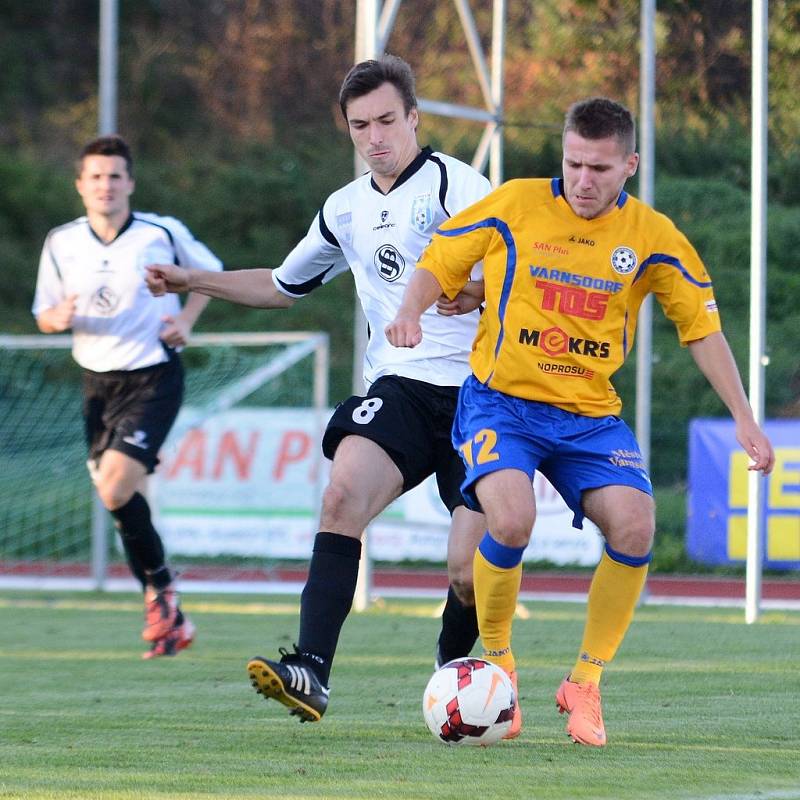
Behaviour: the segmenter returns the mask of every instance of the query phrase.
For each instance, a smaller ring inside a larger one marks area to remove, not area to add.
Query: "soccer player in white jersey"
[[[130,148],[121,137],[105,135],[85,145],[78,160],[76,185],[87,214],[49,232],[43,247],[32,311],[42,333],[73,332],[73,357],[83,370],[83,410],[89,453],[88,468],[102,502],[114,518],[131,569],[145,592],[145,625],[142,636],[150,645],[143,658],[174,655],[193,641],[195,628],[182,611],[160,537],[153,525],[144,490],[146,477],[159,464],[157,455],[179,411],[183,395],[183,372],[177,349],[185,345],[193,325],[210,298],[191,293],[182,309],[177,297],[156,298],[146,291],[143,278],[145,266],[154,261],[167,261],[209,271],[222,270],[221,262],[176,219],[130,210],[130,199],[134,186]]]
[[[151,266],[148,284],[155,293],[190,290],[255,307],[285,307],[350,268],[371,333],[364,364],[368,395],[352,397],[338,406],[324,434],[323,451],[333,462],[302,600],[299,638],[294,654],[284,651],[280,663],[256,657],[247,666],[256,690],[288,706],[301,720],[318,721],[327,708],[330,670],[342,626],[353,602],[364,528],[395,499],[435,472],[441,498],[453,517],[447,555],[450,583],[437,650],[438,663],[469,654],[477,636],[471,568],[472,555],[485,526],[483,516],[467,509],[459,490],[464,468],[449,441],[458,390],[469,371],[468,360],[479,312],[463,313],[462,297],[426,314],[428,336],[422,349],[401,350],[391,347],[380,332],[394,316],[415,263],[437,227],[452,215],[486,195],[491,186],[476,170],[450,157],[419,146],[417,139],[418,114],[413,75],[407,63],[393,55],[357,64],[344,79],[339,103],[354,144],[371,171],[330,195],[306,235],[278,268],[242,270],[214,275],[162,266]],[[465,290],[483,296],[480,281]]]

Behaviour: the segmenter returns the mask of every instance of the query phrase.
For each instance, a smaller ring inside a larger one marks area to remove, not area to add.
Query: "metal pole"
[[[375,58],[379,55],[378,44],[379,4],[378,0],[358,0],[357,6],[355,57],[356,64],[367,59]],[[356,291],[355,299],[354,320],[353,389],[354,395],[361,395],[364,391],[363,368],[364,356],[367,345],[367,322]],[[364,611],[369,605],[372,581],[372,573],[367,530],[362,537],[362,553],[353,604],[354,611]],[[356,177],[365,172],[366,165],[356,152],[354,158],[354,172]],[[382,335],[382,331],[377,331],[373,335]],[[390,32],[386,31],[384,41]]]
[[[93,585],[96,591],[104,591],[107,576],[108,560],[108,516],[105,508],[100,500],[96,490],[92,486],[91,544],[91,564]]]
[[[504,98],[503,68],[504,62],[505,32],[505,13],[506,7],[505,0],[495,0],[493,8],[493,20],[491,66],[491,99],[496,121],[500,123],[494,128],[490,144],[489,177],[493,189],[497,187],[503,182],[503,143],[504,131],[502,123]]]
[[[641,0],[640,34],[641,48],[640,61],[639,192],[641,200],[651,206],[654,202],[655,149],[654,142],[655,69],[655,18],[656,0]],[[640,308],[637,325],[636,368],[636,433],[645,467],[649,469],[651,444],[652,350],[652,298],[648,295]]]
[[[98,134],[102,136],[116,132],[117,128],[118,20],[118,0],[100,0],[99,51]]]
[[[105,135],[113,133],[117,130],[118,19],[118,0],[100,0],[99,7],[98,116],[98,135]],[[100,591],[104,590],[108,561],[107,513],[96,492],[93,488],[91,535],[92,573],[95,588]]]
[[[763,427],[764,417],[764,393],[766,285],[767,109],[768,87],[768,11],[767,0],[752,0],[752,120],[751,143],[751,229],[749,398],[756,422]],[[746,587],[745,616],[747,624],[757,621],[760,611],[764,532],[764,481],[759,473],[749,473],[748,491]]]

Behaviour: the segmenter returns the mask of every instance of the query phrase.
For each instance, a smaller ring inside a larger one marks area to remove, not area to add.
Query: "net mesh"
[[[81,373],[71,357],[68,337],[3,337],[0,348],[0,577],[91,576],[93,516],[106,531],[111,529],[109,514],[97,508],[86,466],[86,449],[81,408]],[[325,336],[289,334],[283,342],[278,335],[222,335],[196,338],[183,354],[186,376],[185,409],[191,409],[190,424],[179,419],[167,444],[186,430],[230,409],[253,408],[300,408],[326,401],[325,377],[318,374],[325,365],[313,356],[328,347]],[[109,576],[129,576],[115,539],[109,535],[109,546],[104,554]],[[234,566],[229,558],[225,572],[228,578],[236,578]],[[256,565],[240,564],[245,574]],[[269,565],[259,564],[258,569],[269,571]],[[192,568],[188,563],[178,569]]]

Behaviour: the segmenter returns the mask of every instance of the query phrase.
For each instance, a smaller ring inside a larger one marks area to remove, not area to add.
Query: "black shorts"
[[[378,379],[370,388],[366,397],[354,396],[337,406],[328,424],[322,443],[324,456],[332,460],[340,441],[348,435],[358,435],[375,442],[386,452],[402,474],[404,493],[418,484],[435,473],[440,497],[452,515],[455,508],[465,504],[459,488],[465,477],[464,466],[451,441],[451,430],[460,387],[443,387],[399,376],[385,376]]]
[[[101,373],[84,370],[83,381],[84,404],[83,411],[90,460],[97,461],[107,449],[117,450],[142,463],[151,474],[158,463],[158,453],[176,418],[182,402],[184,387],[183,369],[179,356],[172,351],[169,361],[149,367],[127,371],[112,371]]]

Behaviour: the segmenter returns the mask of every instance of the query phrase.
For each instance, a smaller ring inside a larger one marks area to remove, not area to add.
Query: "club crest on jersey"
[[[429,193],[428,194],[418,195],[414,197],[412,208],[412,225],[418,232],[423,233],[428,229],[431,224],[433,219],[433,215],[431,207],[431,197]]]
[[[114,313],[119,303],[120,299],[118,295],[108,286],[102,286],[97,289],[93,295],[91,301],[92,306],[100,315],[109,316]]]
[[[377,249],[374,255],[374,264],[380,277],[387,282],[394,282],[402,275],[405,267],[405,261],[403,257],[392,244],[384,244]]]
[[[624,246],[619,246],[611,253],[611,265],[616,272],[620,274],[626,275],[634,271],[638,263],[638,259],[635,252],[631,248]]]

